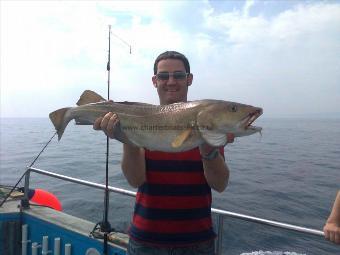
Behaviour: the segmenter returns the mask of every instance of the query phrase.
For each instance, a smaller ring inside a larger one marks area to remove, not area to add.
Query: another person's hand
[[[326,239],[331,241],[337,244],[340,244],[340,226],[335,222],[326,222],[326,223],[323,229],[324,233]]]
[[[340,244],[340,190],[338,190],[336,198],[333,204],[331,212],[327,220],[323,229],[325,238],[337,244]]]
[[[93,129],[98,130],[103,130],[106,135],[111,138],[115,138],[115,128],[119,122],[118,116],[115,114],[111,112],[109,112],[103,117],[97,118],[93,125]]]

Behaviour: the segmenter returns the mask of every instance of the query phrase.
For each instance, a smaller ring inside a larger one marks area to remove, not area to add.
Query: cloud
[[[257,1],[237,2],[218,2],[200,1],[194,4],[190,1],[106,1],[94,2],[90,1],[78,2],[2,2],[1,15],[1,116],[47,116],[49,111],[69,105],[73,105],[82,91],[90,88],[106,95],[106,69],[108,42],[108,24],[112,24],[111,59],[111,98],[118,100],[142,101],[154,103],[158,103],[158,97],[151,83],[153,61],[158,54],[166,50],[177,50],[186,54],[190,61],[194,75],[194,83],[189,89],[189,99],[208,98],[216,98],[243,102],[263,106],[266,114],[274,115],[278,113],[297,112],[304,113],[328,111],[340,108],[340,89],[338,85],[340,70],[339,58],[340,22],[340,7],[338,3],[316,2],[308,3],[294,2],[278,12],[271,5],[262,11],[258,11],[265,5]],[[132,54],[129,54],[129,47],[119,39],[115,35],[132,45]]]
[[[255,1],[253,0],[247,0],[245,4],[244,3],[243,11],[243,15],[244,17],[248,17],[249,15],[249,11],[251,7],[255,4]]]
[[[205,50],[210,53],[209,66],[214,66],[214,75],[204,75],[204,79],[214,81],[213,86],[221,98],[226,97],[253,103],[262,104],[270,115],[298,112],[309,113],[323,111],[333,111],[339,107],[340,91],[338,84],[340,77],[340,63],[339,58],[335,57],[340,51],[340,27],[340,6],[336,4],[321,4],[298,5],[271,18],[263,16],[249,16],[244,14],[249,12],[251,5],[246,3],[244,10],[234,10],[230,12],[220,13],[210,12],[206,18],[205,27],[210,30],[210,36],[201,36],[207,40],[204,45],[210,45],[210,49]],[[198,72],[203,73],[206,69],[201,67]],[[213,90],[209,90],[207,94],[213,96]],[[198,92],[203,95],[203,89]]]

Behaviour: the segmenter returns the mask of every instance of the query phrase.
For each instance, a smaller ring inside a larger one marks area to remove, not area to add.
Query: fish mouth
[[[252,124],[261,114],[262,116],[263,110],[261,109],[262,108],[258,109],[253,112],[248,114],[245,118],[243,123],[244,123],[243,125],[244,129],[261,129],[260,127],[252,126]]]

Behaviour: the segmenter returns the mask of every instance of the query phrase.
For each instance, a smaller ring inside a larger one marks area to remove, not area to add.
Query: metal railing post
[[[217,217],[217,238],[215,252],[216,255],[220,255],[222,254],[222,250],[223,232],[223,228],[224,216],[220,214],[218,214]]]
[[[24,192],[24,197],[21,201],[21,207],[24,209],[28,209],[29,207],[29,188],[30,174],[30,170],[29,168],[25,175]]]

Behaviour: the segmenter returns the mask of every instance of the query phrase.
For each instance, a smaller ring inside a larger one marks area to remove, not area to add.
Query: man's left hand
[[[199,146],[199,147],[201,155],[205,155],[209,154],[212,150],[216,148],[217,147],[214,147],[206,143],[203,144]],[[224,145],[225,147],[228,143],[232,143],[234,142],[234,138],[235,138],[234,134],[230,133],[228,133],[227,135],[226,133],[227,140],[226,144]]]

